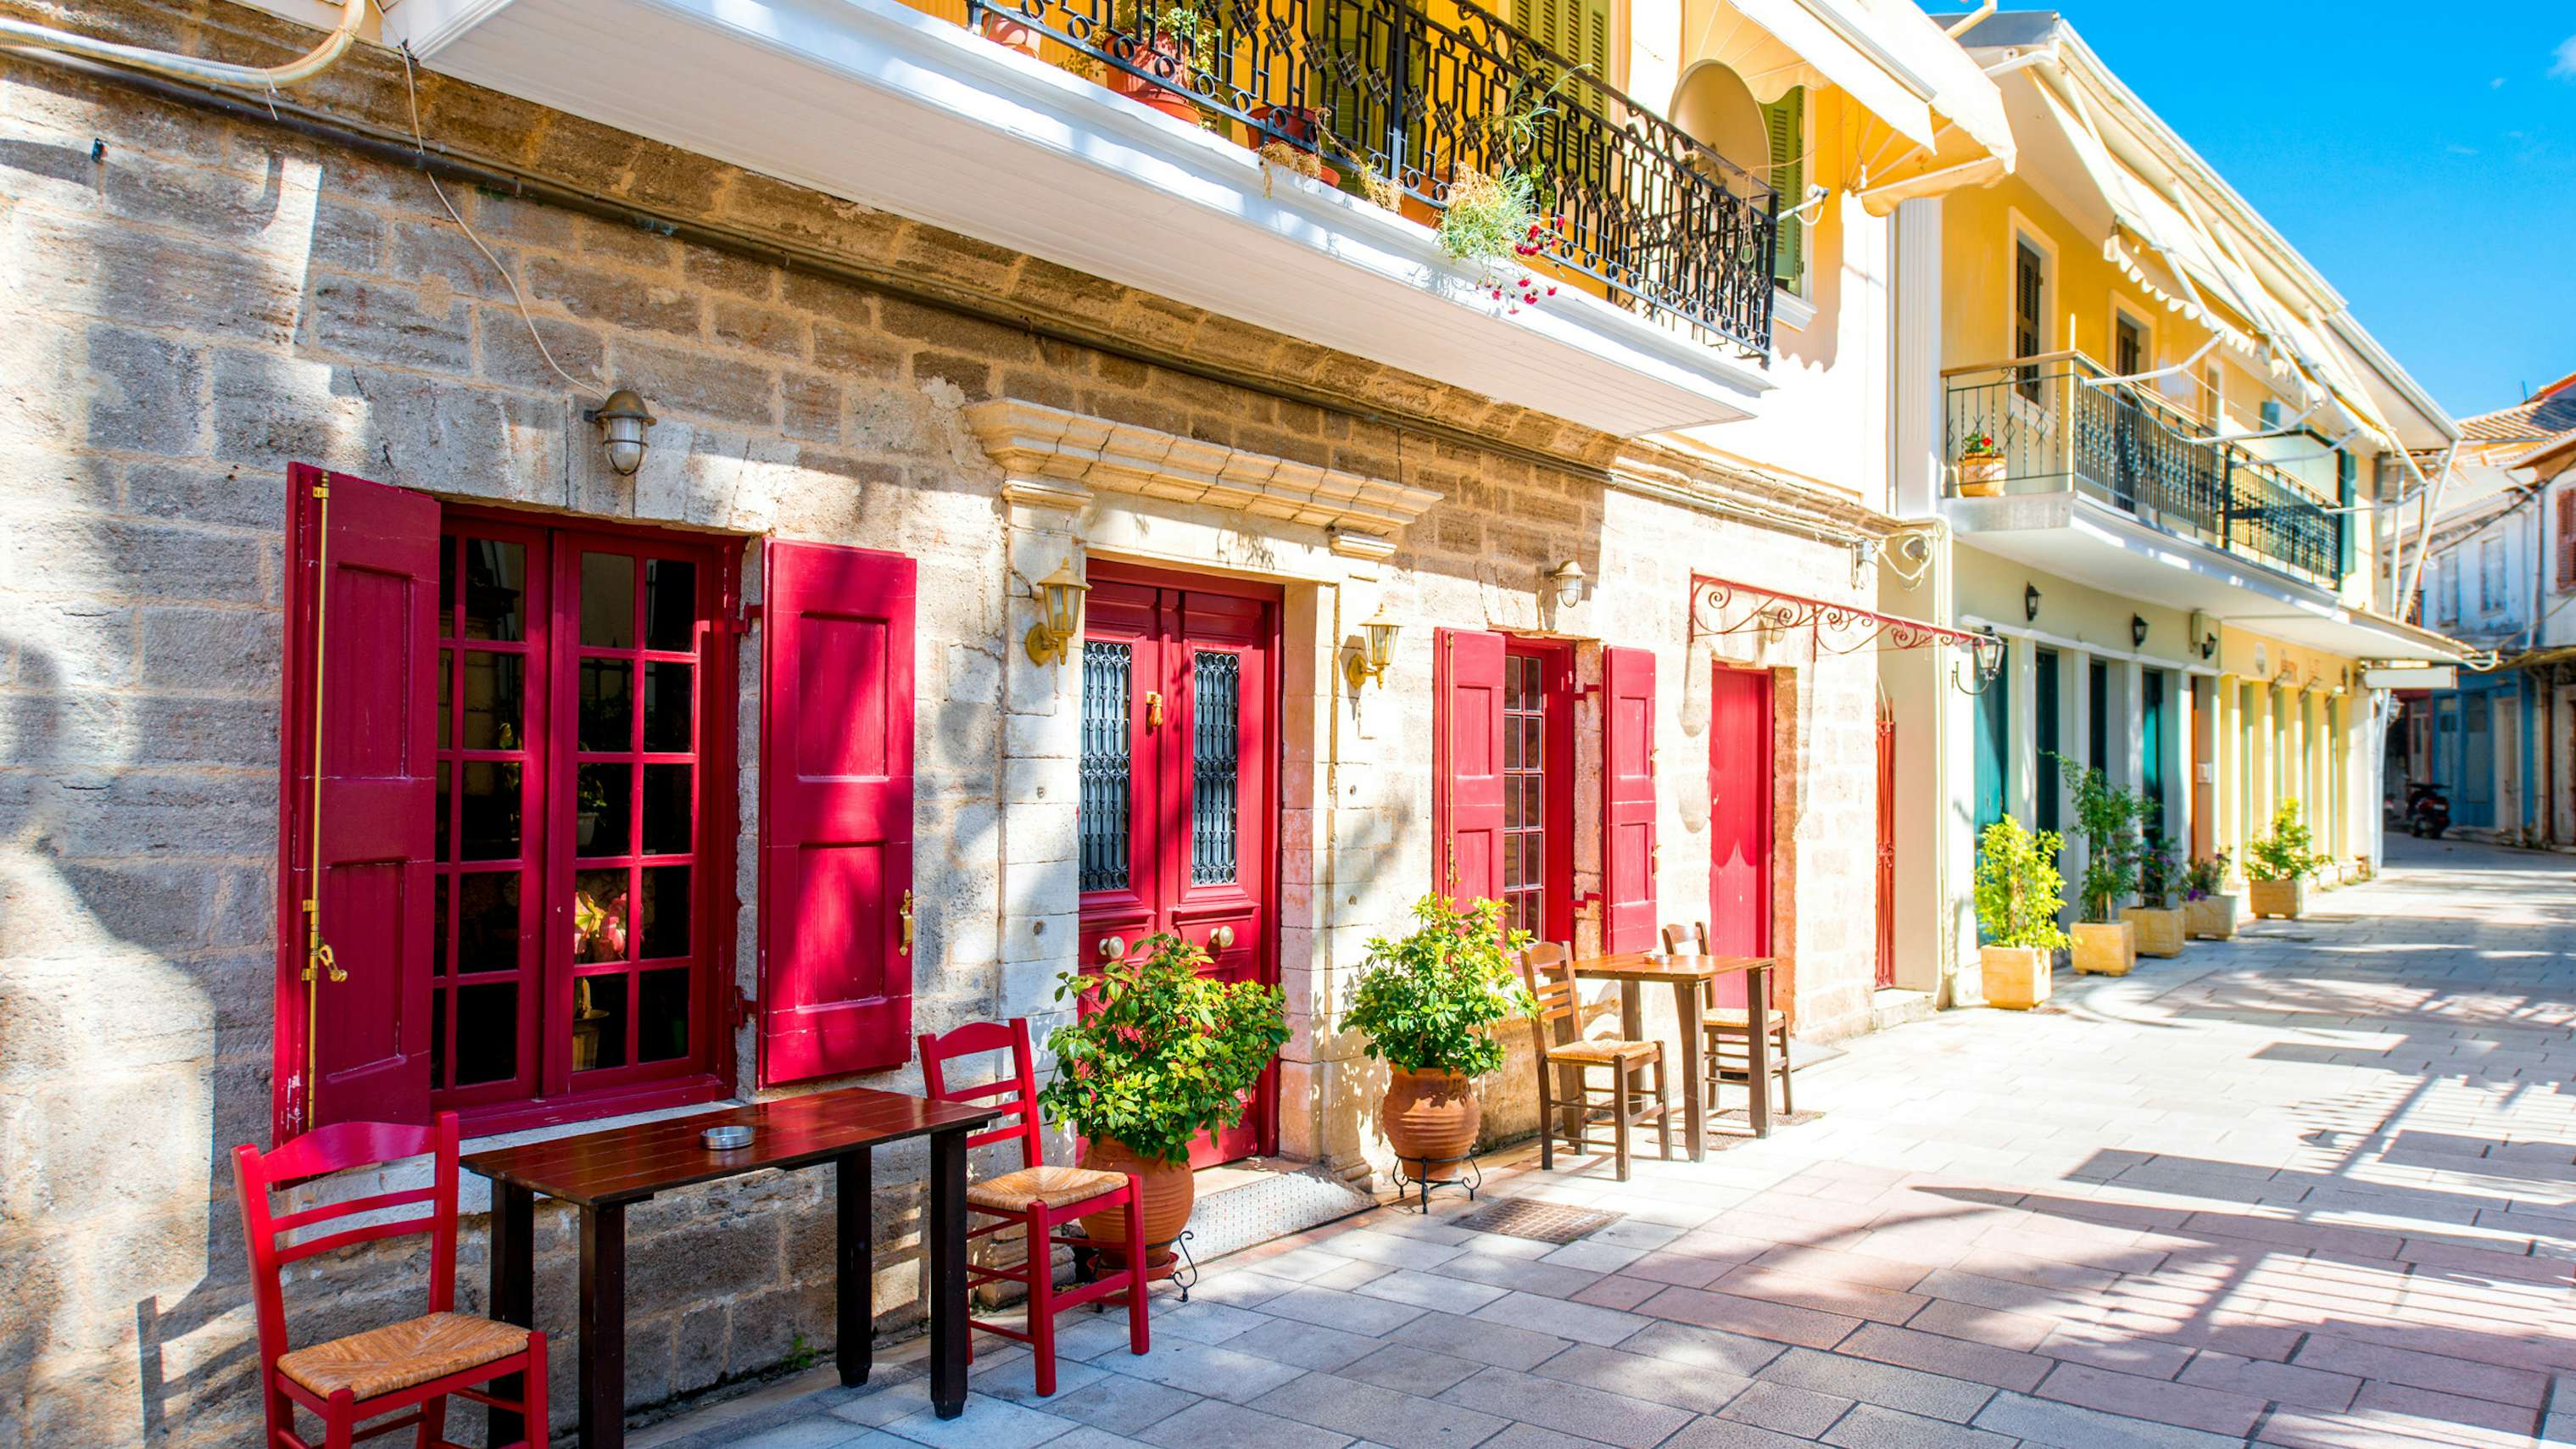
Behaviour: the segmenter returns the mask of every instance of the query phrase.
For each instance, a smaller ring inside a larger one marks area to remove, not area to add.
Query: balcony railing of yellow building
[[[1400,208],[1433,221],[1462,173],[1528,173],[1538,214],[1558,221],[1547,255],[1573,284],[1631,309],[1656,311],[1764,358],[1770,351],[1777,194],[1768,184],[1468,0],[1429,0],[1429,11],[1402,0],[1199,0],[1195,9],[1177,0],[968,0],[967,22],[988,32],[1015,24],[1045,38],[1044,56],[1131,92],[1161,88],[1185,97],[1210,126],[1232,130],[1256,149],[1280,142],[1342,171],[1344,189],[1359,190],[1359,162],[1396,190]]]
[[[2071,488],[2174,533],[2333,589],[2341,584],[2342,533],[2349,519],[2283,467],[2254,455],[2242,444],[2201,441],[2218,429],[2141,385],[2106,381],[2106,369],[2081,353],[2062,352],[2011,362],[1945,370],[1948,455],[1955,463],[1971,439],[1984,435],[2003,456],[2007,494],[2049,493]]]

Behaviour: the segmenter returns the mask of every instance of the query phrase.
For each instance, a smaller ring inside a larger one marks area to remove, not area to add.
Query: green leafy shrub
[[[2109,924],[2120,898],[2129,892],[2136,878],[2142,847],[2140,828],[2148,807],[2139,793],[2110,785],[2102,770],[2084,766],[2060,754],[2052,754],[2059,764],[2062,780],[2088,851],[2084,873],[2077,889],[2088,920]]]
[[[2331,857],[2315,851],[2311,832],[2301,819],[2300,801],[2285,798],[2273,814],[2270,832],[2248,845],[2247,874],[2258,882],[2299,879],[2327,864]]]
[[[1507,954],[1530,941],[1527,931],[1503,931],[1504,905],[1480,899],[1464,906],[1434,893],[1415,903],[1416,929],[1402,936],[1373,938],[1368,944],[1368,966],[1358,981],[1341,1026],[1367,1034],[1366,1053],[1402,1070],[1446,1072],[1475,1077],[1500,1068],[1504,1050],[1489,1029],[1498,1022],[1535,1011],[1535,1003]]]
[[[2182,873],[2183,895],[2188,902],[2212,898],[2223,891],[2229,863],[2229,853],[2222,849],[2212,857],[2195,857]]]
[[[1056,999],[1087,1004],[1077,1021],[1050,1032],[1046,1047],[1057,1056],[1057,1072],[1039,1096],[1049,1117],[1090,1139],[1115,1139],[1149,1161],[1183,1164],[1196,1138],[1241,1120],[1249,1093],[1287,1038],[1282,990],[1255,982],[1224,983],[1199,974],[1209,956],[1177,934],[1148,937],[1142,959],[1111,962],[1095,975],[1069,971],[1058,982]]]
[[[2142,905],[2156,909],[2168,909],[2174,906],[2174,897],[2183,875],[2174,858],[2174,847],[2166,840],[2151,838],[2143,841],[2138,850],[2137,889]]]
[[[2056,950],[2069,943],[2056,921],[2064,881],[2056,863],[2063,841],[2055,831],[2033,834],[2017,820],[2007,817],[1987,827],[1980,840],[1973,885],[1974,904],[1986,945]]]

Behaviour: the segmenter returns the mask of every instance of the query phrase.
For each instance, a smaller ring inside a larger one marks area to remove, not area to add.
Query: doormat
[[[1826,1114],[1821,1111],[1795,1111],[1791,1112],[1774,1112],[1769,1120],[1774,1128],[1803,1125],[1819,1120]],[[1741,1108],[1721,1110],[1711,1115],[1711,1123],[1733,1127],[1743,1127],[1749,1132],[1750,1124],[1748,1110]]]
[[[1531,1199],[1509,1198],[1497,1200],[1449,1221],[1449,1226],[1565,1245],[1619,1221],[1620,1215]]]

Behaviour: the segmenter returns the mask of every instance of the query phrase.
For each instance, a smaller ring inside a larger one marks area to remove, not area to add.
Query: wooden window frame
[[[1542,751],[1544,756],[1534,772],[1542,782],[1541,820],[1536,828],[1543,852],[1539,890],[1542,903],[1540,940],[1572,942],[1575,922],[1574,881],[1574,796],[1576,792],[1574,742],[1575,659],[1571,642],[1505,634],[1504,652],[1508,701],[1508,673],[1515,660],[1528,659],[1538,663]],[[1506,705],[1505,760],[1509,760],[1509,721],[1515,715]],[[1504,840],[1512,838],[1507,794]],[[1516,773],[1506,764],[1504,778],[1534,773],[1525,767]],[[1507,908],[1512,887],[1503,885]]]

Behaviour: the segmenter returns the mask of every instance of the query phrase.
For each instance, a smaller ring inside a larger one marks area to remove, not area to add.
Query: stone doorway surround
[[[1281,622],[1279,965],[1291,1032],[1280,1063],[1280,1153],[1349,1181],[1365,1179],[1363,1090],[1347,1078],[1362,1062],[1330,1029],[1341,973],[1357,967],[1363,937],[1392,917],[1381,895],[1395,845],[1379,806],[1374,722],[1384,691],[1349,692],[1338,664],[1380,602],[1397,534],[1442,499],[1437,492],[1020,400],[998,398],[963,409],[969,427],[1002,472],[1009,594],[1020,601],[1004,644],[1000,953],[1003,1010],[1031,1017],[1039,1032],[1066,1015],[1053,996],[1054,979],[1073,962],[1079,915],[1075,814],[1079,793],[1079,672],[1030,661],[1019,636],[1036,608],[1033,585],[1070,557],[1086,568],[1090,557],[1279,582],[1285,591]]]

